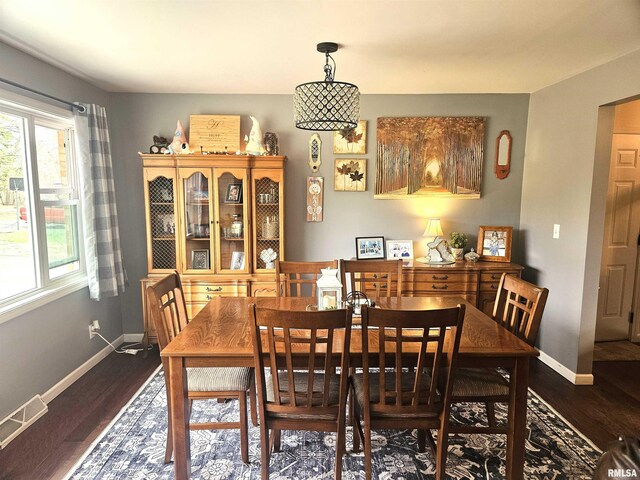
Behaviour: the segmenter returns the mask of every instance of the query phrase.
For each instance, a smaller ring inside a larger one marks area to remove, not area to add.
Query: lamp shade
[[[432,218],[428,220],[427,225],[423,234],[424,237],[428,237],[432,238],[441,237],[444,235],[441,227],[439,218]]]
[[[330,54],[338,51],[338,44],[331,42],[322,42],[317,45],[317,50],[325,54],[326,60],[324,69],[325,75],[324,81],[309,82],[298,85],[294,90],[293,105],[295,126],[300,129],[318,131],[333,131],[357,128],[360,113],[359,98],[360,94],[357,86],[351,83],[334,81],[335,67],[335,62]]]
[[[294,94],[294,119],[296,128],[317,131],[327,131],[354,128],[358,125],[359,115],[359,90],[357,86],[350,83],[333,81],[320,81],[306,83],[296,86]]]

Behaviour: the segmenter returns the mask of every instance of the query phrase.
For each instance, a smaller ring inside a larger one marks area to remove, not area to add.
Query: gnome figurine
[[[265,153],[264,144],[263,146],[262,141],[263,135],[258,121],[255,117],[251,116],[252,124],[252,128],[251,128],[246,147],[246,153],[254,155],[261,155]]]
[[[173,140],[169,146],[166,153],[171,154],[186,154],[191,153],[183,127],[180,121],[178,119],[177,123],[176,130],[175,129]]]

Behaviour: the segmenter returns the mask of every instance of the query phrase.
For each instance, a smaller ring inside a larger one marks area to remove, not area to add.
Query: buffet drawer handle
[[[439,277],[436,275],[432,275],[432,279],[435,280],[446,280],[448,279],[448,275],[445,275],[441,277]]]
[[[432,289],[440,290],[444,290],[448,289],[448,285],[439,286],[435,285],[432,285]]]
[[[489,287],[492,289],[497,290],[498,286],[493,284]]]
[[[491,275],[491,279],[498,280],[501,278],[501,275],[497,275],[493,274]]]
[[[206,287],[206,291],[209,292],[221,292],[222,290],[222,286],[214,288],[208,287]]]

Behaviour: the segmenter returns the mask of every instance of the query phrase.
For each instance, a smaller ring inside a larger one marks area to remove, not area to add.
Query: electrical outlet
[[[558,224],[554,224],[553,231],[553,238],[555,239],[559,239],[560,237],[560,225]]]
[[[92,324],[91,324],[95,331],[96,330],[100,330],[99,320],[92,320]]]
[[[88,328],[89,328],[89,336],[90,340],[93,339],[96,334],[96,330],[93,324],[90,324]]]

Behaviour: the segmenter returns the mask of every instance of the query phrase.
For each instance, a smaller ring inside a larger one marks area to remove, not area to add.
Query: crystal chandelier
[[[295,89],[293,104],[294,108],[294,119],[296,127],[304,130],[325,131],[351,129],[357,126],[360,112],[359,101],[359,91],[357,86],[350,83],[334,81],[336,66],[334,59],[329,54],[338,51],[338,44],[331,42],[325,42],[317,44],[317,50],[326,55],[326,62],[324,67],[325,77],[324,81],[310,82],[298,85]],[[333,64],[333,68],[329,62],[330,58]]]

